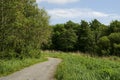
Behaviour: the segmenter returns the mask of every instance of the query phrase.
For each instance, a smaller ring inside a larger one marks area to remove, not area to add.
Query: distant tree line
[[[19,58],[28,57],[37,57],[39,54],[40,53],[35,50],[40,49],[42,49],[41,48],[43,44],[47,44],[48,39],[50,38],[51,30],[49,26],[49,17],[44,9],[39,9],[36,3],[36,0],[1,0],[0,3],[0,59],[5,58],[10,58],[15,57]]]
[[[67,23],[63,24],[57,24],[51,27],[53,28],[52,35],[51,43],[49,43],[50,46],[48,47],[49,49],[65,51],[78,51],[95,55],[103,56],[107,56],[111,55],[120,56],[120,21],[118,21],[116,20],[111,22],[110,25],[105,25],[101,23],[96,19],[95,19],[90,22],[89,23],[83,20],[81,20],[80,24],[72,22],[73,21],[68,21]]]

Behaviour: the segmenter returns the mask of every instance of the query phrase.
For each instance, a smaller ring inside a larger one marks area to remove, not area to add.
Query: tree
[[[42,44],[46,44],[49,38],[50,38],[51,30],[49,27],[49,17],[44,9],[39,9],[36,3],[36,0],[3,0],[1,1],[0,2],[0,13],[1,11],[0,18],[1,22],[0,20],[1,25],[0,26],[0,52],[5,53],[3,54],[9,55],[9,51],[10,53],[11,51],[15,53],[14,56],[17,57],[22,57],[22,55],[26,56],[30,56],[29,51],[33,49],[40,49],[42,45]]]
[[[120,51],[119,47],[120,41],[120,33],[112,33],[107,37],[110,39],[111,45],[111,53],[112,55],[116,55],[120,56]]]
[[[109,31],[109,33],[120,32],[120,21],[116,20],[114,22],[113,20],[110,24]]]
[[[76,30],[78,28],[79,24],[75,23],[70,20],[67,22],[65,23],[67,24],[64,24],[65,29],[70,29],[70,28],[74,30]]]
[[[52,38],[52,47],[51,45],[52,49],[54,49],[58,50],[59,48],[59,39],[60,35],[67,29],[65,29],[63,24],[58,24],[54,26],[51,27],[53,27]]]
[[[91,50],[91,46],[93,45],[92,41],[93,43],[93,38],[91,34],[92,34],[90,29],[89,26],[89,25],[86,21],[82,20],[80,25],[78,29],[77,36],[78,34],[77,48],[79,50],[83,52],[91,52],[92,48]]]
[[[71,29],[64,31],[59,37],[58,45],[59,49],[59,50],[68,51],[73,51],[77,40],[77,37],[75,33],[72,29]]]
[[[101,25],[101,23],[96,19],[95,19],[90,23],[90,27],[92,31],[96,31]]]
[[[59,24],[58,24],[54,27],[52,28],[54,28],[53,32],[54,30],[53,34],[52,39],[53,48],[59,50],[66,51],[70,51],[74,50],[74,47],[76,43],[77,37],[75,32],[72,27],[74,26],[71,26],[71,28],[66,29],[65,25]]]
[[[99,38],[100,38],[101,32],[100,28],[101,29],[100,27],[103,25],[96,19],[95,19],[90,23],[90,27],[94,34],[95,39],[95,43],[97,43]]]
[[[110,41],[107,36],[104,36],[100,38],[98,42],[98,46],[99,48],[98,52],[99,54],[97,55],[106,55],[104,56],[109,55],[110,51],[110,47],[111,49],[110,45]]]
[[[116,56],[120,56],[120,43],[118,44],[115,43],[113,44],[114,48],[114,53]]]
[[[92,30],[92,35],[94,40],[92,41],[94,41],[93,52],[93,53],[97,53],[98,46],[97,43],[98,45],[98,40],[103,36],[104,36],[108,35],[107,31],[108,33],[108,28],[104,25],[100,23],[97,19],[94,19],[90,24],[91,32]]]

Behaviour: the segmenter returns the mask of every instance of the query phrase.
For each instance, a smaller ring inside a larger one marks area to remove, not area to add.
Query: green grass
[[[59,65],[57,69],[55,77],[56,77],[56,80],[120,80],[120,62],[119,64],[120,58],[114,56],[112,57],[105,57],[101,58],[97,57],[91,57],[88,55],[75,54],[59,52],[51,52],[47,51],[49,52],[42,52],[42,53],[41,57],[37,59],[33,58],[26,58],[21,60],[17,59],[7,60],[0,60],[0,76],[4,76],[14,72],[22,69],[29,66],[39,62],[47,60],[47,57],[61,58],[62,60],[62,61]]]
[[[34,64],[40,62],[47,60],[48,59],[42,56],[41,57],[36,59],[37,58],[27,58],[20,60],[22,59],[18,59],[4,60],[0,60],[0,77],[5,76],[14,72],[22,69],[29,66]]]
[[[103,59],[99,58],[96,58],[98,57],[94,58],[89,56],[81,55],[69,54],[52,52],[50,55],[50,52],[46,54],[48,55],[48,56],[60,58],[63,60],[62,62],[58,67],[56,72],[56,76],[55,76],[57,80],[120,80],[120,63],[117,61],[111,60],[104,58],[106,59],[102,58]]]

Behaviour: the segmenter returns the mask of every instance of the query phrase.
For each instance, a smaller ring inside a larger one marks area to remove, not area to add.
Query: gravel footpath
[[[54,80],[54,74],[58,64],[62,61],[61,60],[56,58],[49,58],[49,60],[45,62],[36,64],[30,67],[24,69],[20,71],[14,73],[5,77],[0,78],[0,80]]]

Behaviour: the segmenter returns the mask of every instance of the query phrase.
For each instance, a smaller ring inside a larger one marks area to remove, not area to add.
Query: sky
[[[80,23],[81,20],[85,20],[89,22],[94,19],[98,19],[101,23],[108,24],[113,20],[120,20],[120,0],[36,0],[39,7],[39,8],[43,8],[47,11],[49,16],[50,16],[50,24],[54,24],[65,23],[70,20],[74,21],[72,22]]]

